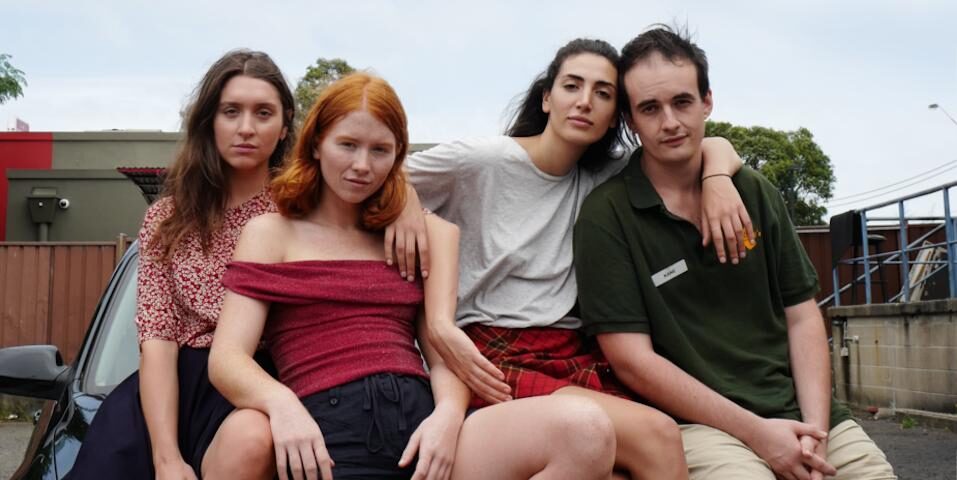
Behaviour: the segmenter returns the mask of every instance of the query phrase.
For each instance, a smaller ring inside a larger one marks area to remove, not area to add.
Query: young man
[[[663,27],[641,34],[624,47],[619,68],[626,119],[643,146],[620,174],[593,192],[585,202],[575,231],[575,253],[582,315],[587,333],[594,334],[620,380],[641,396],[680,421],[691,478],[775,479],[802,480],[834,475],[840,479],[896,479],[883,454],[852,419],[847,408],[832,401],[828,349],[824,323],[813,298],[818,289],[817,276],[791,224],[780,194],[765,178],[747,167],[732,177],[720,175],[701,178],[701,141],[712,106],[705,53],[691,42]],[[720,264],[712,251],[701,246],[701,182],[734,181],[754,224],[756,238],[745,239],[750,251],[737,265]]]

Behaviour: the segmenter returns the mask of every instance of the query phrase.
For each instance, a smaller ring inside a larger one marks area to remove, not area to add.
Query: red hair
[[[408,148],[408,135],[406,115],[397,94],[384,79],[361,72],[351,74],[329,85],[323,90],[305,118],[292,156],[271,183],[271,190],[279,212],[286,217],[301,218],[314,210],[318,205],[323,182],[319,161],[313,158],[313,151],[333,125],[351,112],[365,110],[388,127],[395,137],[396,145],[396,156],[394,164],[380,189],[363,202],[360,218],[363,227],[370,230],[379,230],[392,223],[404,208],[406,199],[406,180],[402,167]]]

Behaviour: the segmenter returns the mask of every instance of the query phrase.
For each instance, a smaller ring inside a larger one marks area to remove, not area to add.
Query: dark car
[[[36,345],[0,348],[0,393],[47,400],[35,418],[35,427],[21,466],[11,479],[60,479],[71,469],[89,424],[106,395],[119,383],[138,368],[139,356],[134,319],[136,304],[136,277],[138,250],[136,242],[128,250],[116,268],[96,309],[93,318],[75,362],[71,365],[65,365],[56,347],[51,345]]]

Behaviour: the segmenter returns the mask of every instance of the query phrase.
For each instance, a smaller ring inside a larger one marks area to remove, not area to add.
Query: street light
[[[929,105],[928,106],[929,109],[938,109],[942,111],[950,120],[952,122],[956,125],[957,125],[957,120],[956,120],[941,106],[935,103],[933,103]]]

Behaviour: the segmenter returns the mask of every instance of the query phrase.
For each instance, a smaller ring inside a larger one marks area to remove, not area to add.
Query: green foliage
[[[17,98],[23,96],[23,87],[27,85],[23,72],[12,65],[8,60],[12,57],[7,54],[0,54],[0,105],[11,99]]]
[[[32,421],[34,413],[42,407],[43,403],[41,400],[0,394],[0,423],[7,422],[25,422]]]
[[[320,57],[315,63],[307,68],[305,76],[298,83],[294,93],[296,101],[297,117],[301,122],[323,89],[330,84],[346,75],[355,71],[344,59],[335,58],[330,60]]]
[[[908,416],[904,416],[901,421],[901,425],[902,429],[909,429],[914,428],[918,426],[918,422],[912,417]]]
[[[810,131],[802,127],[795,131],[781,131],[763,127],[743,127],[724,122],[707,121],[706,135],[724,137],[730,141],[747,165],[759,171],[773,183],[781,192],[792,220],[797,225],[818,225],[824,223],[823,216],[826,211],[825,202],[832,197],[835,178],[830,159],[814,141]]]

